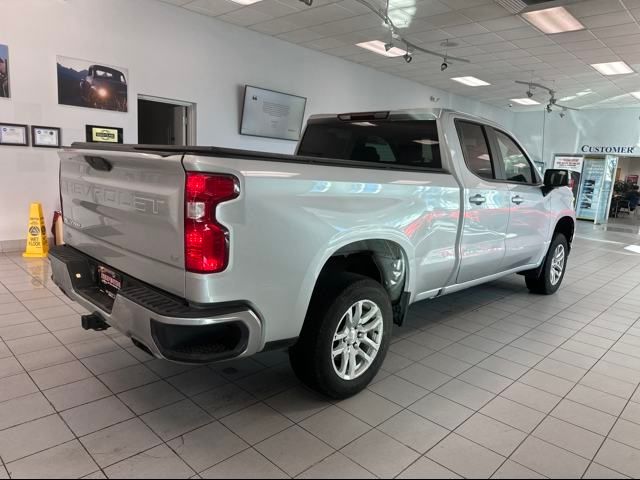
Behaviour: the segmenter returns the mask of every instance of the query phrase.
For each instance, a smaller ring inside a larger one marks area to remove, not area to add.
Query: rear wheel
[[[565,274],[569,249],[567,240],[564,234],[557,233],[554,238],[551,244],[541,272],[538,276],[529,275],[525,277],[527,287],[533,293],[549,295],[553,294],[559,289]]]
[[[297,343],[290,351],[290,358],[293,369],[302,382],[308,386],[332,398],[340,399],[349,397],[363,390],[376,375],[387,353],[392,327],[392,307],[387,293],[379,283],[367,277],[349,273],[342,273],[322,280],[313,296],[301,335]]]

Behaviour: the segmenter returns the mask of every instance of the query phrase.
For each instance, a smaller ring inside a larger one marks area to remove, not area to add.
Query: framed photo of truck
[[[128,112],[128,70],[122,67],[111,66],[103,63],[66,57],[57,56],[58,104],[122,112]]]

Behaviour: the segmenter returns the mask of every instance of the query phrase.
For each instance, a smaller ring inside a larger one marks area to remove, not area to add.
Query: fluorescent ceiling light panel
[[[491,84],[485,81],[484,81],[472,76],[468,76],[464,77],[455,77],[450,79],[465,85],[474,87],[485,86],[491,85]]]
[[[263,0],[231,0],[232,2],[243,5],[251,5],[259,2]]]
[[[635,97],[640,100],[640,91],[636,92],[631,92],[631,96],[632,95]]]
[[[573,95],[565,97],[564,97],[559,100],[564,102],[573,100],[578,97],[577,96],[577,95]]]
[[[618,62],[601,63],[595,64],[590,65],[602,74],[608,76],[615,75],[628,74],[633,73],[633,69],[623,61],[616,61]]]
[[[546,34],[552,34],[582,30],[586,27],[579,21],[564,7],[554,7],[546,9],[528,12],[524,13],[523,16],[527,21]]]
[[[511,99],[511,101],[515,102],[522,105],[538,105],[541,103],[533,99],[527,98],[520,98],[518,99]]]
[[[394,47],[387,51],[385,48],[385,42],[374,40],[375,41],[363,42],[356,44],[356,46],[366,49],[378,54],[388,57],[399,57],[404,55],[407,53],[406,51],[396,47]]]

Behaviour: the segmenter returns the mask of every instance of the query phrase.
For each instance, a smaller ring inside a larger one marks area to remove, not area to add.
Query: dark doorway
[[[146,98],[138,98],[138,144],[145,144],[168,145],[177,145],[184,146],[190,144],[190,130],[189,120],[191,107],[186,104],[175,104],[168,101],[157,101]]]

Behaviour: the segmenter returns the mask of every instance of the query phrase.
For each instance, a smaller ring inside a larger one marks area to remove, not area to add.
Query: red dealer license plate
[[[122,282],[121,278],[118,274],[111,270],[102,266],[98,266],[98,275],[99,285],[102,290],[114,300],[117,293],[122,287]]]

